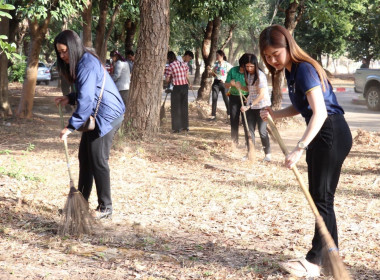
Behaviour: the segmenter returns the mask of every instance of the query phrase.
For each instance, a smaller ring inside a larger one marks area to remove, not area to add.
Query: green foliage
[[[21,83],[23,83],[25,76],[26,66],[27,68],[26,57],[21,55],[19,59],[18,57],[12,60],[13,62],[12,66],[8,68],[8,77],[10,82],[14,82],[17,81]]]
[[[350,58],[360,61],[362,58],[373,59],[380,59],[380,0],[368,0],[366,1],[361,1],[360,9],[357,9],[354,13],[351,20],[352,20],[353,27],[351,33],[347,36],[348,42],[348,52]]]
[[[12,43],[12,44],[7,43],[8,37],[4,35],[0,35],[0,54],[5,53],[8,59],[15,58],[20,58],[20,56],[14,52],[16,52],[16,44]],[[6,17],[10,19],[12,18],[10,14],[6,12],[2,11],[3,10],[12,10],[16,8],[12,5],[4,3],[4,0],[0,0],[0,20],[1,22],[1,17]]]

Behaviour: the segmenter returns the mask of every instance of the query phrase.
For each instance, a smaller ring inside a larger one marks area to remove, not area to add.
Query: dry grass
[[[272,142],[272,162],[264,163],[262,159],[264,155],[258,146],[255,163],[241,160],[246,153],[241,135],[239,148],[231,148],[229,127],[222,118],[215,122],[199,119],[196,105],[190,107],[190,132],[186,134],[170,134],[170,124],[167,120],[156,137],[143,142],[134,141],[118,134],[110,159],[114,213],[113,222],[107,222],[93,235],[79,239],[61,238],[56,234],[59,220],[58,209],[63,207],[69,188],[69,183],[62,144],[58,139],[59,119],[52,102],[53,96],[60,94],[45,87],[38,87],[33,120],[8,119],[0,123],[0,252],[0,279],[253,279],[292,279],[278,269],[278,261],[305,255],[310,245],[313,232],[314,219],[291,171],[283,167],[283,157],[277,145]],[[354,279],[380,279],[380,220],[379,211],[380,203],[379,178],[380,134],[356,130],[353,148],[344,165],[336,197],[336,208],[340,238],[341,254]],[[298,119],[289,119],[278,127],[288,146],[294,145],[302,131],[303,122]],[[79,132],[69,136],[69,146],[74,178],[78,178],[77,155]],[[19,89],[16,85],[12,92],[12,101],[16,106]],[[298,167],[306,180],[306,165],[302,160]],[[96,191],[90,199],[90,208],[96,208]]]

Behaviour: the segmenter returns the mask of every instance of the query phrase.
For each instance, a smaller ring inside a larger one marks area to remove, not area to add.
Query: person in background
[[[176,57],[178,61],[182,63],[186,63],[186,64],[188,67],[190,62],[194,57],[194,56],[193,52],[192,52],[188,50],[186,51],[185,52],[183,56],[178,56]]]
[[[219,92],[221,92],[226,108],[227,114],[228,119],[230,114],[229,106],[229,102],[227,94],[227,90],[224,84],[226,80],[228,72],[232,67],[232,65],[226,61],[226,56],[222,50],[218,50],[216,53],[216,61],[212,70],[212,75],[215,77],[212,86],[212,111],[210,119],[215,121],[216,117],[216,113],[218,96]]]
[[[115,134],[123,122],[125,109],[124,103],[115,84],[96,54],[85,47],[77,33],[71,30],[65,30],[56,36],[54,42],[54,46],[57,57],[57,66],[60,73],[71,83],[75,83],[76,92],[73,92],[65,96],[55,98],[56,105],[77,104],[76,109],[69,120],[68,124],[60,133],[60,139],[64,140],[74,131],[78,129],[89,119],[90,115],[94,115],[103,84],[104,82],[104,91],[96,117],[96,125],[95,129],[91,131],[83,132],[81,137],[78,156],[79,160],[79,175],[78,190],[82,193],[84,198],[88,201],[92,188],[94,179],[98,197],[98,205],[96,209],[96,217],[100,219],[105,218],[111,218],[113,209],[112,206],[110,180],[110,171],[108,162],[113,139]]]
[[[165,71],[166,83],[173,83],[173,90],[171,96],[171,109],[172,131],[174,133],[178,133],[182,131],[189,131],[188,108],[188,92],[189,88],[188,67],[187,63],[183,63],[177,60],[173,51],[169,51],[167,57],[169,65]]]
[[[114,64],[114,70],[112,75],[112,79],[113,79],[122,97],[125,105],[128,97],[129,88],[130,84],[130,69],[129,65],[118,52],[114,50],[115,51],[111,51],[110,56]]]
[[[127,62],[128,62],[130,69],[130,73],[132,74],[133,67],[135,58],[135,55],[133,51],[132,50],[128,50],[126,53]]]
[[[361,68],[369,68],[369,63],[368,63],[366,58],[364,58],[362,59],[362,63],[360,67]]]
[[[240,57],[239,62],[239,66],[232,67],[227,75],[225,86],[229,90],[230,94],[229,99],[230,121],[231,127],[231,138],[234,145],[238,146],[239,131],[239,127],[241,112],[241,108],[244,104],[241,103],[239,88],[246,87],[245,79],[244,74],[244,65],[249,62],[246,53]],[[245,136],[247,146],[249,139],[249,135],[245,125],[244,126]],[[248,92],[243,89],[241,91],[243,95],[243,98],[247,99]]]
[[[259,42],[260,53],[266,66],[273,77],[276,72],[285,69],[285,73],[291,105],[283,109],[274,111],[269,107],[261,110],[260,115],[266,121],[269,114],[275,119],[294,116],[300,114],[304,117],[307,126],[297,145],[285,158],[285,166],[291,168],[298,162],[305,150],[308,170],[309,191],[321,216],[322,216],[328,230],[338,247],[338,233],[334,207],[334,198],[341,171],[342,165],[352,146],[352,136],[348,125],[344,117],[344,111],[338,103],[331,84],[328,80],[326,73],[319,63],[313,59],[299,47],[287,29],[279,25],[272,25],[261,32]],[[312,246],[304,258],[280,263],[280,267],[294,276],[301,277],[319,277],[323,260],[323,240],[316,226]]]
[[[258,63],[257,57],[253,54],[247,54],[248,57],[247,62],[244,66],[244,71],[245,81],[247,86],[242,88],[250,93],[247,99],[246,106],[242,106],[241,111],[246,113],[249,130],[253,140],[255,139],[255,129],[257,124],[261,141],[263,148],[265,154],[264,161],[271,161],[270,141],[267,129],[267,124],[260,116],[260,111],[261,109],[271,105],[270,97],[268,91],[267,79],[265,73],[259,68]]]

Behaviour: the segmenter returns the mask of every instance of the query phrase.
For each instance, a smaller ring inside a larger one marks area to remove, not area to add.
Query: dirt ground
[[[67,197],[69,181],[62,142],[58,138],[60,124],[53,98],[61,94],[56,88],[37,86],[32,120],[10,118],[0,121],[0,279],[246,279],[295,279],[280,270],[278,265],[280,261],[304,256],[310,246],[314,228],[314,217],[292,172],[283,166],[284,158],[277,144],[272,140],[272,162],[264,162],[259,140],[256,150],[256,159],[252,162],[242,160],[246,153],[242,133],[239,147],[233,148],[230,142],[230,129],[222,112],[218,112],[219,119],[213,122],[198,118],[196,105],[190,103],[190,132],[177,134],[170,133],[170,109],[166,108],[167,118],[156,137],[145,141],[132,140],[123,131],[116,137],[110,159],[112,191],[114,210],[113,221],[104,221],[94,234],[77,238],[57,236],[57,229],[60,222],[59,209],[63,207]],[[336,210],[340,242],[340,252],[347,268],[355,279],[380,279],[380,133],[353,130],[354,146],[344,164],[336,196]],[[289,147],[293,147],[305,128],[303,122],[296,119],[289,119],[279,125],[280,133]],[[76,132],[69,136],[70,160],[74,177],[78,178],[77,154],[80,134]],[[21,89],[21,84],[11,84],[10,89],[13,108],[17,107]],[[307,183],[305,162],[301,159],[298,167]],[[98,205],[95,189],[89,201],[92,209]],[[332,279],[326,275],[317,279]],[[65,113],[66,121],[70,115]]]

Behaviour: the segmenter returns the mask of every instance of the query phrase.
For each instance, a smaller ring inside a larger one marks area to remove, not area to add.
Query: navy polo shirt
[[[285,75],[287,80],[289,96],[293,106],[298,110],[308,123],[313,113],[306,96],[308,92],[317,87],[321,87],[328,115],[340,114],[344,114],[344,110],[338,103],[332,87],[330,83],[326,83],[326,90],[324,91],[319,77],[317,71],[310,63],[302,62],[298,64],[293,63],[291,71],[285,70]]]

